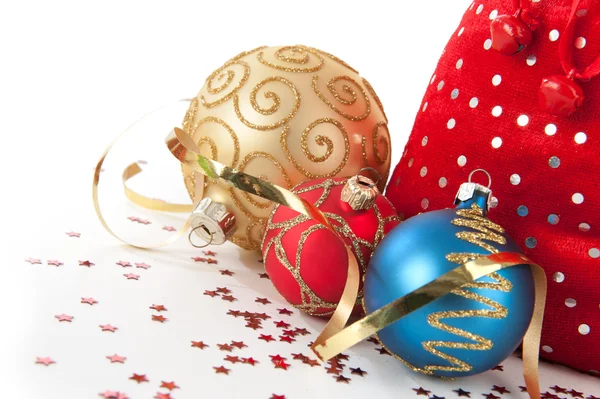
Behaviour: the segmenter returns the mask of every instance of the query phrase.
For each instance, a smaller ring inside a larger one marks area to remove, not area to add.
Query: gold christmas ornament
[[[354,69],[333,55],[314,48],[299,46],[262,47],[237,55],[208,76],[204,85],[192,102],[183,122],[183,130],[192,137],[202,155],[287,188],[309,179],[353,176],[363,167],[372,167],[382,178],[378,186],[383,190],[390,168],[391,148],[386,116],[380,101],[370,84]],[[183,165],[183,176],[190,198],[209,197],[213,202],[222,204],[235,216],[237,230],[229,239],[243,248],[259,250],[265,221],[274,206],[271,201],[266,201],[212,179],[205,180],[202,175]]]

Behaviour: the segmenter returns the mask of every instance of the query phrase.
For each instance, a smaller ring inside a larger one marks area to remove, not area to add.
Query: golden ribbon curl
[[[365,119],[371,114],[371,105],[367,94],[360,84],[347,75],[334,77],[328,81],[327,86],[328,90],[335,100],[345,106],[352,106],[357,102],[358,98],[357,92],[352,86],[356,87],[361,94],[365,104],[365,111],[359,115],[352,115],[343,111],[334,104],[319,90],[318,85],[319,75],[314,75],[312,79],[312,88],[314,92],[321,100],[324,103],[334,111],[345,118],[352,121],[360,121]],[[339,93],[336,84],[339,82],[347,82],[342,85],[342,93]],[[350,95],[350,99],[345,97]]]
[[[282,47],[275,51],[274,56],[277,60],[291,64],[291,66],[283,65],[279,65],[269,61],[265,60],[263,51],[259,52],[257,56],[258,61],[267,66],[281,71],[301,73],[310,73],[315,72],[323,68],[325,61],[319,52],[314,49],[300,45],[295,46],[288,46]],[[300,65],[308,65],[311,61],[311,55],[318,60],[315,66],[297,66]]]
[[[506,252],[479,257],[463,264],[408,294],[377,310],[344,329],[349,318],[358,294],[359,278],[358,264],[355,256],[349,247],[344,243],[349,260],[347,280],[340,302],[330,320],[312,346],[313,351],[322,360],[328,360],[352,346],[416,310],[466,285],[475,283],[478,279],[506,268],[526,264],[530,266],[534,277],[535,289],[535,302],[532,320],[524,337],[523,352],[524,375],[528,393],[532,399],[540,399],[538,369],[539,349],[546,293],[546,277],[542,268],[535,264],[522,254]],[[171,152],[180,162],[213,179],[219,179],[236,188],[289,207],[302,214],[313,218],[337,235],[335,230],[325,215],[317,208],[290,191],[206,158],[194,151],[194,142],[180,129],[176,128],[164,139]]]
[[[225,102],[232,98],[247,81],[250,75],[250,67],[246,62],[238,60],[233,60],[227,62],[208,76],[206,80],[207,84],[207,92],[212,95],[222,94],[220,93],[227,91],[225,95],[213,101],[208,101],[203,94],[200,98],[202,105],[206,108],[212,108]],[[230,87],[235,78],[236,74],[233,68],[235,66],[243,68],[242,76],[237,84],[231,88]],[[219,86],[214,87],[215,84]],[[226,77],[225,81],[222,80]]]
[[[295,159],[290,150],[288,141],[289,125],[285,125],[280,137],[280,144],[287,158],[294,166],[298,170],[307,177],[312,179],[319,178],[326,178],[335,176],[346,166],[349,156],[350,148],[348,134],[342,124],[337,120],[330,118],[321,118],[312,122],[303,132],[300,139],[301,143],[301,147],[304,154],[311,162],[318,163],[325,162],[332,154],[334,150],[333,141],[329,137],[321,135],[316,135],[315,140],[316,144],[320,146],[326,146],[325,155],[317,156],[310,152],[308,145],[308,137],[311,131],[317,126],[321,124],[332,124],[341,132],[344,142],[344,156],[339,165],[333,171],[326,173],[315,173],[311,172],[305,168]]]
[[[253,129],[263,131],[275,129],[285,124],[295,116],[300,106],[301,98],[300,92],[290,80],[280,76],[274,76],[265,79],[258,83],[252,90],[250,94],[250,103],[255,111],[263,115],[272,115],[278,111],[280,106],[281,101],[279,95],[272,91],[266,91],[263,96],[274,103],[268,108],[264,108],[259,105],[256,98],[259,90],[268,83],[273,82],[279,82],[287,86],[292,92],[294,100],[294,104],[290,113],[278,121],[267,125],[263,125],[255,124],[247,120],[243,115],[239,106],[239,98],[238,94],[233,94],[233,100],[234,110],[239,120],[247,126]]]

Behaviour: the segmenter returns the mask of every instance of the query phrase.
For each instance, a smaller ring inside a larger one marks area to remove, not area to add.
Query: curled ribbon
[[[538,372],[539,349],[546,293],[546,277],[543,269],[520,253],[504,253],[492,254],[467,262],[410,293],[381,308],[344,329],[356,301],[359,284],[359,274],[357,261],[350,248],[344,243],[348,258],[348,273],[345,287],[339,304],[327,325],[311,347],[315,354],[324,362],[366,338],[399,320],[403,317],[460,287],[499,270],[525,264],[529,265],[533,273],[535,285],[535,302],[532,320],[524,337],[523,352],[524,377],[528,392],[532,399],[540,399]],[[236,170],[199,154],[191,138],[178,128],[174,128],[164,141],[172,154],[183,164],[213,179],[219,179],[236,188],[268,200],[287,206],[300,213],[313,218],[339,236],[324,214],[314,206],[290,191],[263,180]]]

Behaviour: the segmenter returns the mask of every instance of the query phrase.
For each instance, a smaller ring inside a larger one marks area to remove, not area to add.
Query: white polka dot
[[[578,132],[574,137],[575,142],[578,144],[582,144],[586,142],[587,138],[587,136],[585,132]]]
[[[556,134],[557,130],[557,129],[556,125],[552,124],[547,124],[545,128],[545,133],[550,136]]]
[[[572,199],[573,203],[578,204],[580,204],[584,202],[584,196],[580,193],[576,193],[572,195]]]
[[[456,63],[456,69],[460,69],[463,65],[464,62],[463,59],[459,59]]]
[[[567,298],[565,301],[565,305],[570,308],[572,308],[576,306],[576,300],[572,298]]]
[[[553,350],[550,346],[546,345],[542,346],[542,348],[543,352],[552,353],[553,351]]]
[[[580,223],[578,227],[580,231],[584,232],[588,232],[590,229],[590,225],[587,223]]]
[[[576,13],[576,14],[578,17],[582,17],[587,15],[588,11],[587,9],[579,9]]]
[[[502,139],[500,137],[497,137],[493,138],[491,143],[493,148],[497,149],[497,148],[501,147],[502,143]]]
[[[549,37],[550,41],[554,42],[554,41],[558,40],[558,39],[560,35],[559,31],[555,29],[554,28],[551,32],[550,30]]]
[[[529,118],[527,115],[521,114],[517,119],[517,124],[522,127],[527,126],[529,122]]]
[[[535,55],[531,54],[526,58],[526,62],[528,66],[532,66],[536,64],[537,60],[537,57]]]
[[[429,204],[429,200],[426,198],[424,198],[421,202],[421,206],[424,210],[428,208]]]
[[[412,167],[412,166],[414,162],[414,158],[410,158],[408,162],[408,166],[409,168]]]
[[[491,112],[494,117],[498,117],[502,114],[503,110],[501,106],[495,106],[494,108],[493,106],[492,112]]]
[[[457,98],[459,94],[459,90],[460,89],[456,88],[452,90],[451,95],[451,99],[453,99],[453,100]]]
[[[447,179],[445,177],[441,177],[438,182],[440,188],[442,188],[446,187],[447,183]]]
[[[583,49],[586,45],[586,38],[584,37],[579,37],[575,39],[574,46],[578,49]]]
[[[510,177],[510,182],[512,185],[516,185],[520,184],[521,180],[521,179],[520,175],[516,174],[512,174]]]
[[[437,88],[437,90],[440,91],[444,86],[444,81],[442,80],[438,83]]]
[[[600,249],[596,248],[592,248],[588,251],[588,255],[592,258],[596,259],[600,257]]]
[[[491,48],[492,44],[492,40],[488,38],[484,43],[483,46],[485,50],[489,50]]]
[[[452,119],[449,119],[447,123],[447,127],[448,129],[452,129],[456,126],[456,122],[454,118],[450,118]]]
[[[426,108],[427,110],[428,102],[425,102],[422,108],[422,112],[425,112]]]
[[[492,84],[495,86],[499,86],[502,81],[502,77],[498,74],[496,74],[492,79]]]
[[[581,324],[580,326],[579,324],[578,330],[581,335],[585,335],[589,334],[589,333],[591,329],[590,329],[589,325],[585,324]]]
[[[458,36],[460,37],[464,31],[465,28],[463,27],[461,27],[457,35]]]
[[[425,166],[423,166],[420,171],[420,175],[421,177],[425,177],[427,174],[427,167]]]
[[[434,82],[436,78],[436,74],[434,74],[431,79],[430,82],[430,84],[434,84],[432,83]]]
[[[422,146],[423,146],[427,145],[428,141],[428,136],[424,136],[422,140]]]
[[[562,283],[565,279],[565,275],[561,272],[555,272],[553,275],[553,280],[558,283]]]
[[[465,166],[467,162],[467,158],[463,155],[460,155],[457,160],[457,164],[462,167],[463,166]]]
[[[493,10],[489,15],[489,19],[492,20],[493,20],[498,16],[498,12],[497,10]]]
[[[477,8],[476,10],[476,14],[480,14],[482,11],[484,6],[482,5],[484,4],[480,4]]]
[[[469,102],[469,106],[472,108],[476,108],[478,105],[479,101],[477,97],[473,97]]]

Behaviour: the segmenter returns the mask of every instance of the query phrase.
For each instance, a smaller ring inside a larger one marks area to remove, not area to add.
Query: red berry
[[[565,76],[561,75],[553,75],[542,80],[539,97],[541,106],[553,115],[566,117],[572,114],[577,108],[581,106],[584,100],[584,94],[582,89],[577,83]]]
[[[506,15],[500,15],[493,20],[491,24],[491,32],[492,48],[505,55],[512,55],[525,49],[532,41],[532,31],[529,26],[516,16]]]

